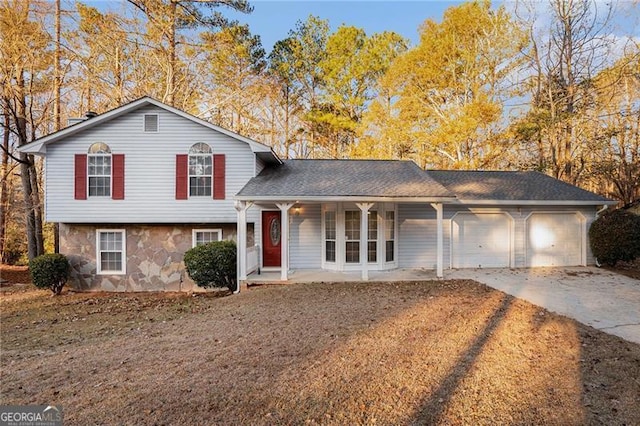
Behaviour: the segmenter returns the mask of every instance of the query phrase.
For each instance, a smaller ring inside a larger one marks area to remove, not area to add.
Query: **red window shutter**
[[[176,200],[184,200],[188,199],[188,155],[178,154],[176,157],[176,185],[175,196]]]
[[[217,200],[225,200],[225,154],[215,154],[213,157],[213,198]]]
[[[87,154],[75,154],[75,163],[74,167],[75,171],[74,180],[74,198],[77,200],[83,200],[87,199]]]
[[[124,184],[125,174],[125,161],[124,154],[112,154],[112,199],[117,200],[123,200],[125,197],[125,188]]]

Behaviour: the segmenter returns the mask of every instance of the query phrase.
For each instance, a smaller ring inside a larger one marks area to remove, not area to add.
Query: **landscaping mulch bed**
[[[640,258],[634,260],[629,262],[625,262],[621,261],[617,262],[615,266],[611,267],[609,266],[605,266],[605,269],[640,280]]]
[[[0,265],[0,286],[5,286],[17,284],[27,284],[31,283],[31,277],[29,272],[28,267],[24,266]]]
[[[255,288],[230,297],[195,296],[187,294],[121,294],[64,292],[62,296],[52,298],[49,292],[21,286],[5,287],[0,294],[1,379],[0,404],[60,404],[64,407],[65,424],[538,424],[640,424],[640,347],[471,281],[391,283],[321,283]]]

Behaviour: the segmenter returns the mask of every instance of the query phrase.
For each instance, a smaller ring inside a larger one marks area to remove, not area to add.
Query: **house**
[[[411,161],[375,160],[281,160],[269,147],[214,125],[147,97],[82,121],[24,146],[20,150],[45,157],[46,220],[60,223],[60,248],[72,263],[72,280],[77,289],[114,291],[191,290],[195,286],[185,273],[181,258],[194,245],[228,238],[238,241],[238,275],[242,281],[255,270],[278,271],[284,281],[291,270],[312,269],[359,271],[365,281],[371,272],[399,268],[432,268],[440,278],[448,268],[511,267],[582,265],[593,263],[587,239],[587,230],[599,210],[615,202],[536,172],[424,171]]]

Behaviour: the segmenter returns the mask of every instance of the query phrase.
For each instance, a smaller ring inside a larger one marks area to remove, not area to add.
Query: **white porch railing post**
[[[235,201],[234,206],[237,212],[237,275],[238,285],[235,293],[239,293],[241,287],[240,282],[247,279],[247,211],[251,206],[253,204],[243,201]]]
[[[374,204],[372,203],[355,203],[361,212],[360,246],[360,252],[361,274],[362,280],[365,281],[369,279],[368,272],[368,213],[370,209]]]
[[[431,206],[436,210],[437,226],[437,257],[436,274],[438,278],[443,278],[443,207],[442,203],[432,203]]]
[[[276,205],[281,211],[281,281],[288,281],[289,261],[289,209],[296,203],[276,203]]]

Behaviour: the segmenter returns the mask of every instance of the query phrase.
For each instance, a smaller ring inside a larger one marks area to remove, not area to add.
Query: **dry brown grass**
[[[221,298],[168,294],[65,294],[54,299],[48,292],[22,287],[5,287],[0,297],[2,350],[1,404],[61,404],[65,411],[65,424],[557,424],[640,424],[640,347],[470,281],[441,282],[306,284],[252,289],[237,296]]]

